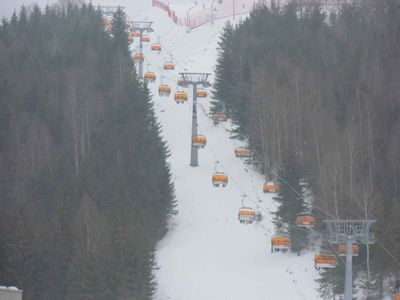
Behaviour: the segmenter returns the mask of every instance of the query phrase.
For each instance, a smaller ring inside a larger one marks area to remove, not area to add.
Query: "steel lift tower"
[[[201,85],[205,88],[212,86],[208,80],[209,73],[193,73],[185,72],[180,74],[184,83],[179,86],[186,87],[192,84],[193,90],[193,99],[192,120],[192,124],[191,147],[191,151],[190,166],[194,167],[198,166],[198,148],[193,145],[193,138],[198,136],[197,127],[198,127],[197,122],[197,86]]]
[[[145,32],[153,32],[153,30],[151,27],[153,22],[149,21],[132,21],[132,26],[130,29],[131,32],[139,31],[140,35],[140,53],[143,54],[143,43],[142,39],[144,31]],[[139,61],[139,69],[138,74],[139,78],[143,79],[143,61]]]
[[[374,234],[370,232],[372,224],[376,222],[375,220],[323,220],[327,225],[329,232],[329,242],[335,244],[346,244],[346,258],[345,279],[345,283],[344,300],[352,300],[352,261],[353,251],[352,247],[353,243],[360,244],[372,244],[375,242],[375,238]]]

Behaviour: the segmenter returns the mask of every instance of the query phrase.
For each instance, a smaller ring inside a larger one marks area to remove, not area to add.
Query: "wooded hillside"
[[[90,5],[64,7],[47,7],[42,13],[36,5],[30,12],[24,7],[9,20],[4,19],[0,27],[0,203],[1,210],[0,227],[0,285],[13,285],[24,290],[24,299],[58,300],[119,299],[149,299],[155,289],[151,274],[153,266],[153,252],[156,243],[165,232],[168,217],[174,210],[173,189],[166,159],[168,152],[160,137],[160,128],[155,119],[148,90],[138,82],[130,56],[125,26],[126,18],[122,10],[114,14],[112,34],[104,33],[101,13]]]
[[[259,7],[252,12],[251,17],[236,27],[227,24],[220,42],[220,54],[216,70],[215,101],[214,111],[226,110],[235,123],[240,125],[237,134],[248,139],[251,147],[255,154],[253,158],[269,179],[281,175],[280,185],[285,185],[283,177],[294,172],[308,185],[313,197],[312,209],[320,229],[324,228],[323,220],[328,218],[377,219],[374,229],[378,240],[370,249],[370,271],[379,280],[390,274],[399,275],[400,266],[394,260],[400,261],[400,189],[400,2],[396,0],[365,0],[356,5],[344,6],[336,13],[328,15],[319,7],[300,8],[292,4],[285,6]],[[360,256],[355,262],[359,271],[367,269],[366,249],[362,247]],[[289,205],[289,215],[295,216],[303,209],[302,205]]]

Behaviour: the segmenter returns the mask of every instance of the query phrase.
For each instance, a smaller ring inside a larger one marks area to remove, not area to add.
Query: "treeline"
[[[24,299],[69,299],[73,300],[150,299],[155,287],[152,275],[155,244],[165,232],[168,217],[174,210],[174,192],[166,159],[169,154],[160,136],[160,128],[155,118],[147,88],[138,82],[128,48],[125,13],[120,9],[113,17],[113,30],[111,34],[105,34],[100,11],[90,5],[70,5],[46,7],[42,12],[36,5],[29,10],[23,7],[8,20],[3,19],[0,29],[0,247],[0,285],[12,285],[24,290]]]
[[[400,150],[400,0],[365,0],[353,5],[342,6],[337,12],[328,13],[320,7],[299,7],[292,3],[282,7],[274,4],[270,7],[260,6],[253,11],[250,17],[236,27],[227,24],[221,37],[214,92],[214,111],[225,110],[239,126],[237,135],[248,139],[251,147],[255,154],[253,159],[265,173],[267,179],[278,178],[282,191],[278,196],[280,207],[277,213],[277,220],[295,226],[295,216],[310,205],[320,229],[324,228],[323,220],[333,218],[350,219],[377,219],[374,229],[378,240],[369,250],[370,288],[374,277],[379,295],[382,279],[389,275],[399,275],[399,267],[393,260],[400,261]],[[367,270],[367,250],[361,246],[361,255],[355,260],[357,270]],[[312,193],[311,197],[305,197],[304,193],[308,188]],[[296,187],[297,193],[287,186],[287,182]]]

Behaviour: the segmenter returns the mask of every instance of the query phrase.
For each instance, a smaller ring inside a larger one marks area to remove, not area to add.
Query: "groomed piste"
[[[178,213],[171,221],[169,232],[159,244],[156,253],[155,281],[158,287],[155,300],[198,300],[287,299],[320,299],[315,280],[319,274],[314,268],[314,251],[305,252],[300,257],[289,251],[271,252],[271,239],[275,233],[272,216],[277,204],[272,199],[274,193],[263,193],[264,177],[246,163],[246,143],[231,138],[229,131],[231,124],[229,120],[214,122],[210,113],[211,88],[203,89],[198,101],[198,134],[206,139],[199,144],[199,167],[190,167],[192,111],[192,88],[183,83],[178,72],[209,72],[211,84],[217,57],[219,36],[227,19],[201,26],[188,33],[184,27],[176,25],[159,9],[153,8],[136,17],[152,21],[154,32],[149,33],[150,41],[157,41],[160,51],[152,51],[151,44],[144,44],[144,69],[156,73],[156,80],[148,83],[152,93],[156,115],[162,126],[163,137],[171,151],[170,163],[175,185]],[[214,187],[212,177],[215,172],[222,172],[229,178],[225,187]],[[240,222],[240,208],[254,209],[251,221]],[[178,93],[187,93],[187,100],[175,101]],[[138,39],[131,44],[132,53],[138,53]],[[173,64],[174,68],[165,68],[165,64]],[[183,4],[182,13],[187,9]]]

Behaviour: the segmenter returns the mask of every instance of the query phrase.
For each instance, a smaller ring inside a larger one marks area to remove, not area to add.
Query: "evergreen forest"
[[[287,224],[293,242],[292,249],[300,254],[302,249],[321,243],[323,247],[335,249],[336,245],[327,245],[325,238],[313,239],[316,235],[295,229],[296,215],[308,210],[313,214],[320,237],[326,234],[324,219],[374,219],[375,243],[368,246],[360,245],[360,256],[353,259],[354,274],[363,279],[357,288],[365,289],[369,299],[382,299],[384,278],[398,278],[400,274],[400,30],[400,0],[364,0],[331,11],[317,5],[301,6],[291,3],[284,6],[273,3],[269,6],[262,5],[255,8],[249,17],[236,26],[227,22],[220,39],[214,91],[213,112],[225,111],[237,126],[234,137],[247,139],[253,153],[252,160],[265,175],[266,180],[277,180],[281,189],[276,198],[279,207],[275,216],[277,227]],[[323,272],[321,278],[321,296],[326,297],[343,293],[343,264],[339,259],[339,266],[334,270]]]
[[[174,194],[169,167],[166,161],[168,151],[160,136],[160,127],[155,118],[148,88],[138,81],[128,47],[125,14],[121,8],[114,14],[112,32],[105,33],[100,10],[90,4],[47,6],[42,12],[37,6],[23,7],[9,19],[2,19],[0,30],[0,285],[16,286],[24,291],[24,300],[70,300],[151,299],[155,286],[152,276],[154,250],[157,242],[165,233],[168,219],[175,211]]]

